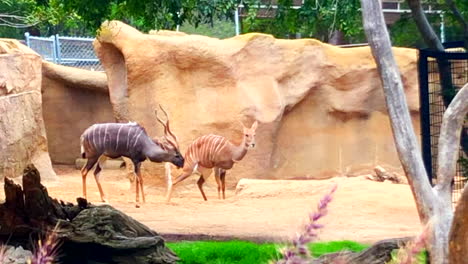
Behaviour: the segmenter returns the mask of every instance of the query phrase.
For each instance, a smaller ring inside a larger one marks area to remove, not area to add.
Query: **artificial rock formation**
[[[152,136],[163,134],[154,116],[154,109],[160,104],[167,109],[171,118],[171,127],[178,137],[183,153],[191,141],[204,134],[214,133],[236,140],[241,138],[240,120],[249,126],[255,119],[261,122],[257,131],[257,147],[252,151],[228,173],[227,180],[231,185],[241,178],[320,178],[349,173],[366,165],[371,169],[378,163],[384,163],[399,167],[399,162],[394,147],[381,84],[369,47],[339,48],[312,39],[290,40],[281,40],[265,34],[248,34],[222,40],[196,35],[172,34],[167,32],[144,34],[120,21],[104,22],[94,44],[96,52],[106,70],[108,78],[109,93],[115,117],[121,122],[136,121],[142,124]],[[417,53],[415,49],[394,48],[393,52],[399,64],[410,109],[418,125]],[[142,166],[146,175],[150,174],[162,182],[162,165],[146,163]]]
[[[47,140],[42,113],[42,105],[41,86],[42,74],[41,70],[42,61],[39,55],[22,44],[15,40],[2,39],[0,42],[0,178],[7,177],[15,177],[21,175],[23,168],[30,163],[34,163],[45,179],[55,179],[56,175],[52,168],[50,158],[48,152]]]
[[[59,65],[43,61],[42,68],[43,77],[42,82],[43,113],[47,136],[49,143],[49,152],[53,163],[64,164],[75,164],[76,158],[80,157],[80,137],[84,130],[95,123],[114,122],[115,120],[113,116],[107,88],[107,81],[105,73],[92,71]]]

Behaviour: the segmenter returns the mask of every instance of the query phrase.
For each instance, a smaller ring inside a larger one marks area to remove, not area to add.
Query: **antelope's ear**
[[[258,121],[255,121],[252,125],[251,129],[253,130],[257,130],[256,129],[258,125]]]

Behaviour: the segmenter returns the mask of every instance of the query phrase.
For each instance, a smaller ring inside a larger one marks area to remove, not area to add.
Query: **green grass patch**
[[[185,242],[167,243],[167,246],[175,252],[181,260],[179,263],[184,264],[226,264],[230,263],[245,264],[267,263],[272,260],[280,259],[280,249],[286,246],[282,244],[266,243],[259,244],[245,241],[228,241],[224,242],[212,241],[196,241],[194,242]],[[369,246],[350,241],[332,241],[334,242],[314,243],[309,245],[312,252],[315,257],[328,253],[336,252],[344,250],[348,250],[358,252]]]

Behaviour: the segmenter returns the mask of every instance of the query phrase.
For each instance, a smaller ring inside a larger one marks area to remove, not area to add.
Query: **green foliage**
[[[460,166],[461,172],[462,177],[464,177],[466,181],[467,179],[468,181],[468,159],[463,157],[460,157],[458,161]]]
[[[392,45],[396,46],[407,47],[424,47],[425,45],[424,41],[420,35],[419,31],[417,27],[412,18],[411,14],[403,14],[401,18],[394,24],[391,27],[389,31],[392,43]]]
[[[35,25],[27,29],[19,29],[0,26],[0,37],[9,37],[22,38],[25,31],[29,31],[36,35],[48,36],[57,33],[63,35],[94,35],[103,21],[114,19],[121,20],[143,31],[148,31],[152,29],[175,29],[178,24],[184,31],[223,38],[232,36],[234,31],[234,25],[227,22],[233,20],[235,8],[242,0],[163,0],[157,1],[137,0],[0,0],[0,14],[13,14],[26,17],[28,23]],[[271,34],[279,38],[294,38],[296,34],[306,37],[312,37],[328,43],[334,32],[339,31],[343,33],[345,38],[351,42],[365,42],[365,37],[363,31],[359,0],[340,1],[336,0],[304,0],[302,6],[296,9],[292,8],[293,0],[281,0],[275,1],[276,9],[272,6],[266,11],[271,17],[266,18],[262,12],[262,17],[258,14],[260,3],[264,4],[273,1],[249,0],[243,0],[242,33],[259,32]],[[410,14],[404,14],[401,20],[390,28],[393,43],[397,46],[424,47],[422,39]],[[445,10],[445,34],[448,41],[461,39],[463,34],[463,28],[445,4],[445,0],[437,0],[438,8]],[[465,4],[466,0],[454,0],[463,17],[468,21],[468,5]],[[440,29],[440,15],[428,15],[431,23],[437,33]]]
[[[324,254],[342,251],[345,250],[356,252],[359,252],[369,247],[366,245],[355,242],[353,241],[345,240],[343,241],[334,241],[328,242],[312,243],[310,246],[311,251],[314,257],[318,257]]]
[[[181,25],[188,23],[197,26],[200,24],[213,24],[214,20],[218,18],[233,18],[234,6],[237,5],[237,0],[192,0],[158,1],[124,0],[90,0],[86,1],[78,0],[63,0],[66,8],[77,12],[87,23],[88,27],[97,29],[104,20],[113,19],[119,19],[136,27],[141,30],[146,31],[153,29],[175,29],[177,25]]]
[[[428,252],[425,250],[421,251],[423,252],[418,253],[415,257],[415,262],[411,264],[425,264],[429,263]],[[398,250],[394,250],[392,253],[392,259],[387,263],[385,264],[398,264],[402,263],[402,261],[398,256]]]
[[[284,245],[269,243],[260,244],[244,241],[230,241],[226,242],[206,241],[198,241],[194,242],[187,242],[167,243],[167,246],[175,252],[181,259],[180,264],[210,264],[233,263],[243,264],[266,263],[281,257],[279,253]],[[328,253],[336,252],[344,250],[356,251],[360,251],[368,247],[352,241],[335,241],[324,243],[314,243],[310,244],[311,251],[315,257]]]
[[[180,27],[180,31],[190,34],[195,34],[213,37],[222,39],[231,37],[235,36],[235,26],[233,22],[228,20],[223,20],[215,19],[212,24],[201,24],[196,27],[190,24],[186,24]]]
[[[34,0],[0,0],[0,14],[13,15],[22,16],[26,16],[28,11],[34,8],[35,4],[36,4]],[[0,37],[15,38],[23,38],[24,29],[22,29],[6,26],[0,26]]]
[[[257,31],[271,34],[279,38],[290,37],[292,34],[299,33],[304,37],[312,37],[327,42],[336,30],[341,31],[349,40],[360,41],[364,40],[364,34],[362,24],[361,13],[356,11],[360,8],[360,0],[341,1],[333,0],[305,0],[303,5],[297,9],[291,8],[293,0],[279,0],[275,18],[268,19],[263,18],[251,19],[244,20],[244,32]]]
[[[25,31],[29,31],[36,35],[50,36],[50,35],[59,33],[65,35],[86,35],[90,33],[84,26],[84,21],[77,13],[66,9],[62,0],[5,0],[0,2],[0,14],[14,15],[24,17],[24,24],[31,25],[24,28],[15,28],[7,26],[0,26],[0,37],[23,38]]]
[[[423,40],[410,13],[407,14],[402,14],[401,19],[394,24],[390,29],[390,33],[393,45],[398,46],[425,48],[427,47]],[[436,2],[437,6],[436,8],[444,11],[445,42],[454,41],[463,40],[463,29],[461,24],[457,20],[450,9],[445,4],[445,0],[440,0],[431,2]],[[441,30],[441,18],[439,14],[425,14],[432,27],[438,36],[440,36]],[[466,21],[468,22],[468,5],[466,4],[466,0],[454,0],[456,6]],[[404,9],[409,7],[403,6]]]

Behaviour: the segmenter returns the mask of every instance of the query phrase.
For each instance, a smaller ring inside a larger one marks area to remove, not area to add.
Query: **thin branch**
[[[444,113],[440,132],[438,149],[439,147],[438,156],[438,169],[437,174],[439,179],[440,179],[434,189],[442,196],[451,195],[451,183],[456,172],[456,164],[460,146],[460,139],[465,117],[468,112],[468,82],[456,95]],[[443,199],[446,200],[451,201],[451,199]]]
[[[444,48],[442,44],[437,35],[431,26],[424,13],[420,0],[407,0],[408,4],[411,10],[412,15],[419,30],[426,44],[432,49],[443,52]]]
[[[0,18],[11,18],[19,20],[26,20],[26,17],[22,16],[15,15],[5,14],[0,14]]]
[[[8,14],[0,14],[0,26],[4,26],[16,28],[27,28],[35,25],[39,23],[40,22],[31,23],[27,23],[27,18],[23,16],[14,15]]]

